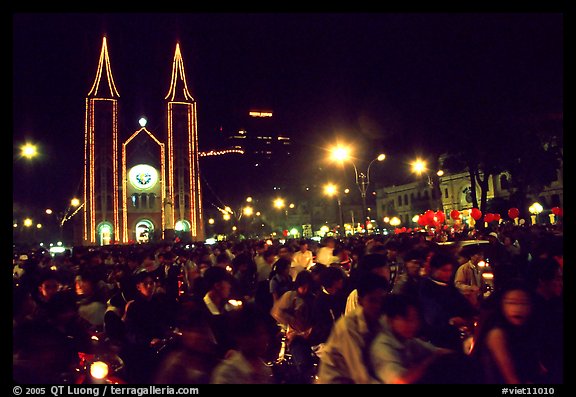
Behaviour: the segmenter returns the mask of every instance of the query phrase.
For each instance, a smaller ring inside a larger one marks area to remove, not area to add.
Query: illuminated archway
[[[109,245],[112,241],[114,236],[113,233],[113,226],[110,222],[104,221],[99,224],[97,228],[97,240],[99,245]]]
[[[146,219],[142,219],[136,223],[135,229],[136,243],[146,243],[150,242],[154,231],[154,224],[150,220]]]

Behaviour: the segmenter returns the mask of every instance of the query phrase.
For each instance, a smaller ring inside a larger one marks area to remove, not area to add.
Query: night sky
[[[84,134],[84,102],[95,76],[103,35],[107,36],[112,71],[121,97],[120,133],[122,141],[138,128],[138,117],[145,116],[150,120],[147,128],[160,134],[165,130],[162,117],[176,41],[180,43],[190,91],[197,101],[200,148],[207,151],[218,144],[216,131],[220,125],[229,127],[232,112],[257,107],[273,108],[279,130],[292,138],[297,155],[307,159],[297,171],[302,173],[326,155],[324,149],[337,139],[355,143],[358,157],[370,159],[383,150],[389,157],[379,176],[402,174],[410,158],[440,152],[446,140],[466,121],[488,114],[524,117],[528,115],[561,112],[563,104],[563,16],[559,13],[388,13],[164,14],[55,14],[13,14],[13,89],[14,203],[61,209],[81,188]],[[19,157],[19,145],[27,141],[38,144],[41,156],[30,163]],[[226,180],[211,180],[213,189],[225,189]]]

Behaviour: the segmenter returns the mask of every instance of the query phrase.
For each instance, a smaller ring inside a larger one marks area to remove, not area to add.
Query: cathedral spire
[[[117,98],[120,96],[116,88],[112,74],[109,59],[106,37],[104,36],[96,77],[88,96],[91,96],[103,98]],[[106,81],[105,83],[101,84],[103,77]],[[105,70],[104,77],[103,74],[103,70]]]
[[[173,62],[173,66],[170,86],[169,91],[165,98],[171,101],[179,100],[190,101],[194,101],[194,100],[189,91],[187,86],[185,73],[184,68],[183,60],[181,55],[179,43],[177,43]]]

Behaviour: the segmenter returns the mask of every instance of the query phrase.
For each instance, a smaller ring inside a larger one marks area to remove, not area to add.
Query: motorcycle
[[[317,347],[309,348],[309,357],[304,357],[304,363],[299,364],[295,359],[293,349],[289,335],[289,331],[285,327],[281,327],[278,335],[280,339],[278,355],[274,361],[267,363],[267,365],[271,366],[275,382],[279,384],[312,384],[316,382],[319,362],[319,358],[317,354]]]
[[[78,352],[78,362],[74,369],[75,376],[73,378],[73,383],[78,384],[124,384],[128,383],[124,380],[123,371],[125,366],[124,361],[117,352],[117,348],[108,340],[103,332],[93,332],[91,336],[91,345],[89,351],[83,352]]]

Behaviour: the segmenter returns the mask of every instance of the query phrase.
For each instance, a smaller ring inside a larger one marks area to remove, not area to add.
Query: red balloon
[[[551,210],[554,215],[558,216],[562,216],[563,212],[561,208],[559,207],[553,207]]]
[[[450,217],[454,220],[456,220],[460,218],[460,214],[458,210],[452,210],[450,213]]]
[[[471,216],[475,221],[479,220],[482,216],[482,212],[477,208],[472,208],[471,212]]]
[[[425,226],[427,223],[426,217],[422,214],[420,214],[418,219],[417,221],[418,225],[423,226]]]
[[[494,219],[494,214],[490,213],[486,213],[485,218],[484,216],[484,221],[489,223],[493,221]]]
[[[499,213],[495,213],[494,215],[493,213],[494,221],[498,221],[502,218],[501,217]]]
[[[435,214],[434,211],[430,210],[427,210],[424,214],[425,217],[428,223],[430,223],[434,222],[434,218]]]
[[[438,223],[443,223],[445,220],[445,215],[443,211],[439,210],[435,213],[435,214]]]
[[[519,216],[519,212],[518,208],[513,208],[515,207],[508,209],[508,216],[512,219],[518,218]]]

